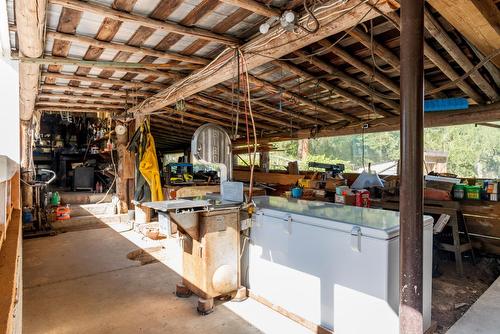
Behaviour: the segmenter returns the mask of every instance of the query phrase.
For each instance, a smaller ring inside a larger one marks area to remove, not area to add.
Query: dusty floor
[[[306,334],[311,332],[251,299],[241,303],[227,302],[217,307],[215,312],[205,317],[199,316],[196,311],[197,298],[179,299],[174,295],[175,285],[180,279],[178,274],[163,263],[161,256],[157,259],[141,252],[139,248],[144,248],[154,254],[161,249],[157,243],[139,238],[132,242],[126,238],[133,238],[135,232],[126,230],[121,223],[121,227],[79,230],[65,233],[53,237],[24,240],[24,265],[23,332],[27,334],[42,333],[58,334],[63,333],[202,333],[287,333]]]
[[[52,237],[24,241],[24,267],[23,330],[25,334],[40,333],[192,333],[208,332],[219,333],[269,333],[306,334],[310,331],[253,300],[240,303],[226,302],[220,305],[212,315],[200,317],[195,310],[197,300],[194,296],[188,299],[180,299],[175,296],[175,284],[181,279],[177,272],[180,268],[178,249],[175,245],[176,240],[164,241],[148,239],[129,229],[128,225],[122,223],[108,224],[93,224],[94,228],[76,226],[72,231]],[[433,280],[433,297],[432,318],[437,321],[438,328],[437,333],[445,333],[467,310],[491,284],[500,272],[500,265],[497,260],[482,258],[476,267],[464,261],[465,276],[460,277],[456,275],[453,261],[440,260],[442,276]]]
[[[432,319],[437,321],[437,333],[444,334],[471,306],[488,288],[495,280],[500,273],[500,262],[491,258],[481,258],[475,267],[468,261],[464,261],[464,277],[458,276],[455,271],[455,263],[451,261],[441,260],[440,264],[440,268],[443,273],[441,277],[433,279],[432,314]]]

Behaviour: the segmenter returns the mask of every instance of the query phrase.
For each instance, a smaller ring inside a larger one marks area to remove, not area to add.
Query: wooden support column
[[[31,120],[20,120],[20,149],[21,147],[20,156],[20,165],[22,173],[20,178],[24,181],[21,185],[21,194],[23,206],[27,206],[31,207],[33,204],[33,192],[31,187],[24,184],[32,181],[33,175],[33,171],[30,170],[30,161],[32,157],[31,142]]]
[[[400,222],[400,300],[399,308],[400,334],[423,334],[423,196],[423,141],[424,115],[423,111],[424,93],[424,0],[401,0],[401,80],[400,84],[401,96],[401,127],[400,146],[401,151]]]
[[[31,167],[32,152],[31,145],[32,140],[31,135],[31,121],[35,107],[36,95],[38,91],[39,69],[39,64],[30,64],[21,62],[19,65],[19,99],[20,103],[19,108],[21,122],[20,127],[21,143],[21,168],[23,172],[22,179],[28,183],[32,180],[33,175],[33,171],[29,170]],[[19,42],[19,52],[21,57],[39,58],[43,53],[44,43],[43,36],[46,12],[46,0],[33,1],[27,0],[17,0],[15,8],[16,20],[18,27],[17,33]],[[32,206],[33,202],[33,195],[32,188],[23,183],[22,190],[23,205],[28,206]]]
[[[134,179],[135,158],[133,154],[127,150],[127,146],[129,137],[128,131],[123,134],[116,134],[117,140],[118,166],[117,170],[118,174],[116,189],[117,195],[120,200],[120,213],[126,213],[130,207],[130,203],[131,199],[129,193],[129,180]]]

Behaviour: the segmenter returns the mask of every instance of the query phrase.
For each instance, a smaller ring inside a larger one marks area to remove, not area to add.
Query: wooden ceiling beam
[[[88,60],[60,57],[54,57],[46,54],[41,58],[35,58],[19,57],[14,51],[12,54],[14,59],[18,59],[22,62],[49,65],[56,65],[61,66],[68,65],[85,66],[125,71],[133,71],[140,70],[136,73],[141,73],[160,76],[168,76],[174,78],[180,78],[181,74],[174,72],[168,72],[158,71],[162,69],[178,71],[200,69],[200,65],[186,64],[179,65],[171,63],[156,64],[154,63],[136,63],[128,62],[110,61]],[[144,70],[150,71],[146,73]]]
[[[101,109],[83,108],[85,107],[77,108],[55,107],[37,107],[36,110],[42,112],[62,112],[77,113],[81,112],[82,113],[95,113],[99,112],[108,113],[112,113],[117,112],[117,110],[111,109]]]
[[[127,107],[124,105],[114,105],[98,103],[77,103],[53,101],[42,101],[38,100],[36,104],[36,107],[44,108],[53,107],[79,108],[86,107],[92,108],[115,109],[119,109],[123,110]]]
[[[371,36],[364,32],[359,28],[354,28],[349,34],[368,49],[378,56],[392,67],[399,72],[400,70],[400,60],[398,56],[392,52],[389,48],[375,40],[371,38]],[[424,78],[424,86],[427,90],[431,90],[436,87],[429,81]],[[437,93],[438,97],[442,98],[447,97],[442,93]]]
[[[272,112],[278,113],[293,119],[296,118],[302,121],[310,123],[315,124],[317,123],[317,119],[300,113],[296,111],[291,109],[285,108],[282,105],[281,108],[273,106],[272,105],[261,100],[256,100],[252,100],[252,104],[257,105],[268,110]],[[226,87],[222,85],[218,85],[214,87],[217,91],[219,91],[231,97],[233,94],[232,90],[231,90]]]
[[[341,58],[345,62],[364,73],[365,74],[370,77],[373,76],[374,81],[375,80],[390,90],[398,95],[400,94],[399,84],[395,82],[390,78],[376,69],[374,71],[372,66],[357,58],[341,48],[337,46],[335,46],[330,42],[325,39],[318,42],[324,49]]]
[[[312,56],[306,53],[301,50],[299,50],[294,53],[299,55],[303,60],[310,63],[325,72],[332,76],[337,78],[350,87],[356,88],[358,90],[364,93],[374,100],[382,103],[389,107],[397,113],[399,114],[400,108],[399,103],[394,100],[387,98],[382,97],[379,92],[371,91],[375,88],[371,88],[361,81],[352,76],[345,73],[336,68],[333,64],[325,62],[317,57]],[[338,93],[346,98],[351,99],[350,97]]]
[[[424,55],[433,63],[440,69],[440,71],[452,81],[458,80],[460,76],[453,68],[446,59],[441,56],[437,51],[426,42],[424,40]],[[461,81],[456,84],[457,88],[458,87],[470,98],[477,103],[481,104],[484,102],[482,97],[465,81]],[[399,24],[400,18],[397,13],[392,12],[385,14],[390,18],[396,23]]]
[[[20,27],[17,32],[20,53],[24,56],[32,58],[40,57],[43,53],[44,45],[44,40],[43,35],[45,26],[46,10],[46,0],[35,1],[25,0],[16,0],[15,11],[16,19]],[[20,119],[26,121],[31,120],[35,107],[36,94],[38,90],[39,68],[39,64],[20,64],[19,69],[19,107]]]
[[[364,99],[353,94],[342,88],[321,79],[315,79],[316,76],[305,71],[300,68],[285,61],[273,61],[273,64],[282,68],[289,72],[299,76],[306,80],[316,81],[318,85],[330,92],[334,93],[346,98],[370,112],[374,112],[382,116],[393,116],[393,114],[373,105],[369,102],[364,100]],[[359,82],[359,86],[355,86],[346,81],[345,83],[350,86],[357,88],[366,94],[371,95],[371,89],[363,84],[362,82]],[[399,114],[399,105],[393,101],[381,98],[375,99],[373,100],[383,100],[389,104],[396,104],[394,111],[395,113]],[[309,56],[303,59],[311,58]],[[355,78],[351,78],[351,80],[356,80]]]
[[[167,86],[160,84],[147,83],[139,81],[126,81],[122,80],[110,79],[103,78],[91,76],[83,76],[70,74],[58,73],[46,72],[42,72],[42,78],[56,78],[70,80],[76,80],[86,82],[101,84],[122,85],[128,87],[134,88],[138,90],[144,88],[148,89],[157,90],[162,89]]]
[[[56,39],[78,44],[79,45],[86,45],[94,47],[125,52],[147,56],[157,57],[161,59],[174,60],[181,62],[185,62],[194,64],[205,65],[209,63],[209,60],[201,57],[193,56],[186,56],[174,52],[164,51],[160,51],[149,48],[132,46],[120,43],[103,41],[90,37],[81,35],[69,34],[53,31],[47,31],[47,38]]]
[[[173,121],[172,123],[182,125],[186,125],[191,127],[191,126],[196,129],[200,125],[203,123],[199,122],[198,122],[180,118],[171,115],[157,114],[153,114],[151,119],[155,118],[159,118],[164,120]]]
[[[433,16],[428,10],[425,10],[425,17],[424,24],[426,29],[466,73],[472,70],[474,66],[467,56],[463,52],[448,34],[438,21]],[[485,93],[491,101],[495,101],[498,99],[498,95],[496,91],[485,79],[479,71],[473,71],[470,76],[471,80],[479,87],[481,91]]]
[[[188,110],[195,111],[199,113],[202,113],[221,118],[226,120],[229,121],[233,120],[233,115],[227,112],[223,112],[216,110],[190,102],[186,102],[186,109]],[[272,126],[258,122],[255,122],[255,126],[262,129],[269,130],[276,130],[276,128]],[[250,123],[250,118],[249,121]]]
[[[281,94],[283,98],[289,101],[294,104],[299,103],[304,105],[308,107],[312,110],[316,110],[316,111],[328,116],[334,116],[340,119],[345,119],[352,122],[360,121],[356,117],[349,115],[345,114],[341,111],[330,107],[325,106],[319,103],[310,100],[292,92],[284,90],[282,87],[273,84],[264,80],[257,78],[253,76],[249,76],[249,82],[269,92],[276,94]]]
[[[125,106],[125,99],[121,98],[98,97],[95,97],[80,95],[54,94],[44,93],[40,93],[37,98],[60,99],[65,99],[71,101],[82,101],[84,100],[90,102],[98,102],[103,103],[105,102],[110,103],[121,104],[122,107]]]
[[[378,16],[380,14],[369,4],[360,0],[351,0],[348,4],[339,6],[338,10],[344,9],[349,10],[349,15],[342,14],[320,17],[319,21],[320,27],[315,34],[309,34],[301,30],[297,32],[288,32],[279,26],[274,28],[267,34],[257,36],[239,48],[245,58],[246,67],[249,71],[274,59],[279,58],[289,53],[334,34],[338,33],[354,25]],[[174,103],[178,100],[187,97],[214,86],[233,77],[234,71],[234,66],[233,62],[235,53],[232,49],[227,49],[218,56],[217,60],[208,65],[204,69],[197,71],[186,78],[175,83],[168,88],[149,98],[129,111],[134,113],[148,114]],[[400,5],[394,0],[380,0],[376,7],[383,12],[393,11]],[[211,70],[216,70],[218,75],[203,75]],[[310,14],[303,14],[304,19]]]
[[[272,17],[279,17],[281,14],[280,10],[264,5],[263,4],[253,0],[221,0],[222,2],[238,7],[243,8],[254,13],[262,16],[271,18]]]
[[[48,84],[41,84],[41,91],[46,90],[63,92],[67,92],[78,93],[84,95],[110,95],[125,98],[133,98],[135,97],[144,98],[153,94],[144,91],[136,92],[132,90],[124,90],[122,89],[118,90],[100,87],[98,88],[87,87],[75,86],[62,85]]]
[[[230,111],[235,109],[235,107],[223,101],[214,98],[210,98],[207,96],[199,94],[193,96],[193,98],[199,101]],[[259,119],[282,126],[290,127],[295,128],[300,128],[295,125],[291,125],[290,123],[275,117],[266,116],[253,110],[253,114],[255,118]],[[240,113],[244,113],[241,105],[240,109]]]
[[[105,70],[110,70],[137,73],[137,74],[152,75],[159,77],[174,79],[178,79],[182,76],[179,73],[159,71],[154,69],[142,68],[140,63],[122,63],[106,62],[82,60],[46,56],[43,58],[19,58],[20,62],[29,63],[64,66],[65,65],[71,65],[89,67],[93,67]],[[134,65],[139,65],[137,66],[129,66],[129,64]]]
[[[428,0],[428,3],[470,42],[482,52],[486,57],[500,48],[500,12],[492,0]],[[500,55],[491,60],[500,69]]]
[[[137,14],[135,14],[124,12],[99,4],[74,0],[49,0],[50,3],[59,5],[79,11],[88,12],[110,18],[119,21],[137,24],[154,29],[167,32],[173,32],[182,35],[191,36],[227,45],[235,46],[239,44],[239,42],[236,38],[229,36],[217,34],[207,30],[199,28],[182,26],[177,23],[169,21],[162,21]]]
[[[458,125],[500,121],[500,104],[499,102],[487,105],[475,106],[465,110],[460,110],[426,113],[424,120],[424,127],[428,128]],[[362,126],[367,122],[355,124],[346,124],[342,126],[340,124],[336,124],[329,127],[323,127],[314,132],[314,138],[325,137],[332,137],[368,133],[395,131],[400,131],[400,116],[394,116],[389,118],[382,118],[369,121],[368,122],[368,128]],[[257,139],[259,143],[267,143],[288,140],[307,139],[312,137],[310,129],[301,129],[291,134],[284,131],[277,134],[265,135]],[[240,139],[233,144],[245,144],[245,141]]]

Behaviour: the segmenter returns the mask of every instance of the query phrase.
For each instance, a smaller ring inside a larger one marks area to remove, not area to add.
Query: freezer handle
[[[351,231],[351,248],[353,251],[360,252],[361,250],[361,228],[358,226],[354,226]]]

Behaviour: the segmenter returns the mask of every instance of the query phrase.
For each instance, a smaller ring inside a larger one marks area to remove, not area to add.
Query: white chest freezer
[[[259,297],[310,324],[334,330],[336,334],[399,334],[398,310],[399,304],[399,212],[362,208],[329,203],[262,196],[255,198],[257,213],[252,229],[249,249],[247,283],[252,294]],[[429,328],[431,319],[432,249],[432,217],[426,216],[423,222],[424,238],[423,297],[424,329]]]

